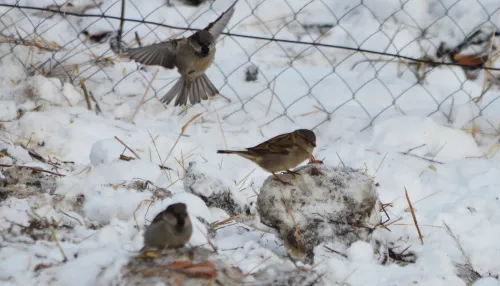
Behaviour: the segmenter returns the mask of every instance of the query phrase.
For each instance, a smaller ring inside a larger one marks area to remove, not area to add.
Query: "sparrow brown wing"
[[[283,155],[289,154],[291,150],[295,145],[295,143],[291,134],[292,133],[286,133],[274,137],[260,144],[253,147],[246,149],[250,152],[261,153],[266,153],[285,154]]]
[[[209,32],[215,40],[216,40],[223,30],[227,25],[232,17],[234,13],[234,8],[235,4],[239,1],[235,1],[225,12],[220,15],[218,19],[208,25],[204,30]]]
[[[125,51],[125,55],[137,62],[146,65],[151,65],[162,66],[166,68],[172,69],[175,67],[176,59],[176,51],[179,39],[169,41],[138,48],[129,49]]]

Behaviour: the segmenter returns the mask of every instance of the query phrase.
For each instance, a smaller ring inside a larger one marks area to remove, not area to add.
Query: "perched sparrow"
[[[189,240],[192,234],[192,225],[188,215],[186,205],[183,203],[176,203],[169,206],[155,217],[144,233],[144,240],[145,248],[156,248],[160,249],[173,248],[179,248],[184,246]]]
[[[224,154],[236,154],[252,161],[268,172],[272,173],[275,178],[282,183],[289,184],[280,179],[274,172],[285,171],[289,173],[296,174],[288,169],[294,168],[307,159],[311,157],[313,151],[316,146],[316,137],[313,131],[306,129],[300,129],[292,132],[276,136],[254,147],[248,148],[244,151],[218,150],[217,153]]]
[[[152,65],[161,66],[170,69],[177,67],[181,77],[160,101],[168,104],[175,98],[175,106],[186,105],[189,98],[191,104],[200,103],[202,99],[205,100],[218,94],[219,92],[204,72],[210,67],[214,60],[216,50],[215,45],[216,40],[228,23],[234,13],[234,7],[237,1],[215,21],[209,24],[204,30],[198,31],[188,38],[176,39],[148,46],[125,50],[124,55],[144,65]]]

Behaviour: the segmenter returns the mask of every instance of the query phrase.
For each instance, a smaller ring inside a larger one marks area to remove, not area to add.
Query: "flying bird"
[[[216,51],[215,44],[217,39],[227,25],[234,13],[235,1],[218,19],[211,23],[204,29],[197,32],[187,38],[175,39],[147,46],[125,50],[124,55],[135,61],[145,65],[160,66],[170,69],[176,67],[181,76],[179,79],[160,101],[168,105],[175,98],[175,106],[185,106],[189,98],[190,104],[195,104],[213,97],[220,93],[204,72],[213,64]]]

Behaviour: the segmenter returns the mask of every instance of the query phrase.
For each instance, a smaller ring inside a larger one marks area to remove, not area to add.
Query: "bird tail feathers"
[[[235,154],[240,156],[244,158],[250,159],[254,159],[255,157],[256,156],[248,151],[244,151],[228,150],[218,150],[217,153],[220,154]]]
[[[193,105],[202,101],[200,100],[206,100],[210,97],[216,96],[219,92],[217,89],[206,75],[207,74],[202,74],[202,75],[191,79],[181,75],[181,77],[160,101],[168,105],[176,97],[175,106],[183,105],[184,107],[187,103],[188,98],[190,102]]]
[[[236,154],[240,152],[244,152],[246,151],[242,151],[226,150],[218,150],[217,153],[220,154]]]

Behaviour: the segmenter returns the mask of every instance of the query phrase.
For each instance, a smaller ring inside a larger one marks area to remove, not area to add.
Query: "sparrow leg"
[[[272,173],[272,174],[277,180],[285,185],[291,185],[291,183],[287,182],[286,182],[281,179],[273,172]]]
[[[313,157],[312,155],[309,160],[308,164],[323,164],[323,161],[321,160],[315,159],[314,155]]]
[[[295,179],[295,176],[300,175],[300,173],[295,171],[289,170],[288,170],[284,172],[293,176]]]

